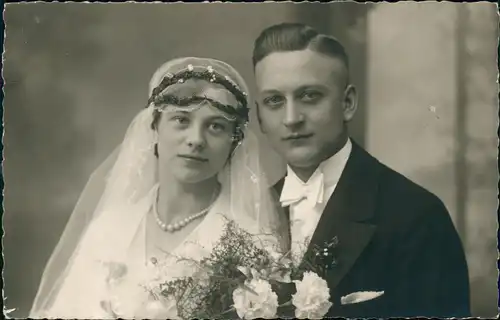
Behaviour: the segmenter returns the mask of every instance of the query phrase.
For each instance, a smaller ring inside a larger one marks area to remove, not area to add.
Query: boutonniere
[[[325,242],[321,245],[314,245],[311,251],[312,253],[308,260],[309,264],[311,264],[318,271],[324,274],[338,266],[339,262],[338,257],[339,240],[337,236],[335,236],[330,240]]]

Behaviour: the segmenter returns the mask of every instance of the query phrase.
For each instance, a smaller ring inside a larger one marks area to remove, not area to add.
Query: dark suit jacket
[[[324,211],[313,236],[307,254],[310,254],[314,245],[321,245],[335,236],[339,239],[336,254],[337,265],[326,274],[334,304],[326,316],[333,317],[375,318],[420,316],[433,317],[470,317],[468,268],[461,242],[446,208],[436,196],[379,162],[354,142],[352,152],[337,186]],[[384,291],[384,295],[372,300],[349,305],[340,305],[340,297],[357,291]],[[284,182],[283,178],[273,187],[280,193]]]

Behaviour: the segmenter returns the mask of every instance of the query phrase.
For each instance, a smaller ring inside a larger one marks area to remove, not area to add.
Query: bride
[[[281,237],[284,224],[269,192],[268,184],[259,163],[259,150],[256,137],[247,129],[249,103],[247,86],[237,71],[226,63],[214,59],[190,57],[169,61],[158,69],[151,79],[148,106],[137,114],[129,127],[122,144],[94,173],[82,194],[59,242],[46,267],[30,316],[34,318],[139,318],[148,317],[143,308],[150,298],[141,285],[145,279],[152,279],[159,264],[168,265],[168,278],[186,276],[195,271],[190,265],[182,265],[176,256],[200,259],[207,255],[221,235],[228,218],[253,234],[272,234],[272,240],[286,248],[285,236]]]

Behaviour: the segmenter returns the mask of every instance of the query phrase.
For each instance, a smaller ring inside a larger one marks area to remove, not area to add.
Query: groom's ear
[[[258,102],[255,102],[256,111],[256,115],[259,125],[259,127],[262,133],[266,133],[264,127],[263,129],[260,113],[259,109],[260,110]]]

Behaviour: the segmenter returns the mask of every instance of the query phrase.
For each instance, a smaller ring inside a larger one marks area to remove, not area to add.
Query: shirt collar
[[[344,169],[352,149],[352,142],[348,137],[346,144],[335,154],[321,163],[306,183],[302,181],[288,165],[287,168],[287,175],[285,178],[284,184],[281,195],[280,200],[282,200],[285,192],[293,185],[298,184],[304,186],[313,184],[318,179],[323,179],[324,187],[327,188],[337,184]]]
[[[341,176],[351,152],[352,148],[352,144],[350,139],[348,137],[346,144],[338,152],[328,159],[321,163],[317,170],[320,169],[324,176],[325,187],[329,187],[337,184]]]

